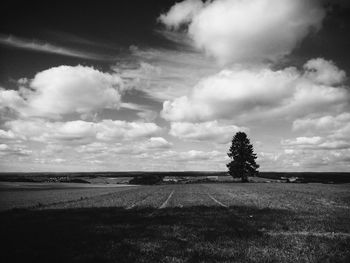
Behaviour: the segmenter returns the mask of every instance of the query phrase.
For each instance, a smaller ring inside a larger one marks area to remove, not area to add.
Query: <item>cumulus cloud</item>
[[[327,171],[334,172],[335,167],[337,171],[342,171],[346,172],[350,168],[349,163],[350,149],[332,149],[328,148],[315,150],[311,148],[295,148],[286,148],[283,152],[275,153],[271,152],[263,153],[259,153],[259,163],[263,165],[265,168],[283,171],[298,171],[302,172],[309,171],[315,172],[320,171]]]
[[[78,146],[76,149],[77,152],[84,154],[91,157],[104,156],[109,156],[117,154],[117,155],[121,154],[126,155],[133,155],[133,156],[150,152],[160,152],[168,149],[172,147],[172,144],[162,137],[152,137],[148,139],[135,142],[109,144],[105,142],[98,141],[83,145]]]
[[[10,130],[8,131],[2,130],[0,129],[0,139],[14,139],[18,137]]]
[[[0,110],[2,110],[6,108],[14,109],[22,107],[26,104],[25,103],[22,98],[17,91],[13,90],[7,90],[3,88],[0,87]]]
[[[138,122],[131,122],[115,120],[104,120],[100,122],[89,122],[80,120],[64,122],[49,122],[39,119],[35,120],[15,120],[6,122],[4,126],[9,129],[3,133],[10,134],[16,137],[22,138],[25,140],[31,140],[44,142],[57,141],[62,143],[66,142],[89,143],[97,140],[102,141],[119,141],[150,137],[158,134],[162,129],[154,123]]]
[[[336,136],[330,135],[329,136],[319,137],[321,136],[305,137],[298,137],[294,139],[290,139],[284,140],[282,141],[282,145],[288,149],[286,150],[310,150],[314,151],[327,150],[335,150],[350,149],[350,147],[349,136],[338,138]],[[348,127],[348,131],[350,130]]]
[[[346,112],[335,116],[330,116],[330,115],[312,118],[297,119],[293,123],[293,129],[296,131],[306,131],[309,133],[314,135],[314,137],[304,137],[310,140],[313,138],[320,138],[313,143],[313,148],[317,150],[322,149],[346,149],[350,148],[350,113]],[[305,149],[305,144],[297,143],[299,141],[300,143],[300,138],[289,140],[285,140],[283,144],[287,145],[297,146]]]
[[[194,150],[190,150],[188,151],[179,152],[175,151],[168,151],[160,153],[155,155],[154,158],[159,159],[165,159],[163,160],[169,159],[175,161],[185,162],[194,161],[209,160],[214,161],[223,160],[223,153],[218,151],[211,151],[205,152],[207,151]]]
[[[151,152],[161,152],[172,147],[172,144],[162,137],[152,137],[144,141],[132,144],[122,145],[121,145],[114,150],[115,153],[134,154],[143,154]]]
[[[315,58],[317,59],[312,59],[307,62],[304,66],[306,70],[305,74],[308,78],[312,79],[315,83],[327,85],[335,85],[340,84],[344,82],[346,78],[346,74],[345,71],[339,69],[332,61],[328,61],[324,59],[320,58]]]
[[[311,131],[318,132],[318,133],[323,131],[330,132],[334,132],[339,129],[339,130],[344,128],[349,122],[350,124],[350,113],[346,112],[335,116],[328,115],[315,118],[308,118],[298,119],[293,122],[293,130],[298,131]]]
[[[201,10],[204,5],[202,1],[200,0],[185,0],[185,1],[177,3],[174,4],[169,11],[165,14],[161,14],[158,20],[170,28],[177,29],[180,25],[191,22],[191,21],[196,14]]]
[[[195,150],[191,150],[187,152],[181,152],[179,156],[180,160],[208,160],[216,158],[220,156],[221,158],[222,154],[222,153],[217,151],[213,151],[207,152]]]
[[[141,111],[136,114],[142,119],[148,121],[154,121],[158,116],[158,112],[151,110],[143,110],[145,111]]]
[[[162,137],[153,137],[149,139],[148,140],[143,146],[144,148],[149,149],[165,149],[171,147],[172,144],[167,141],[167,140]]]
[[[202,5],[201,1],[185,1],[180,3],[176,3],[167,13],[160,16],[159,20],[168,27],[175,29],[184,24],[188,24],[188,34],[192,39],[196,47],[203,50],[212,56],[216,57],[221,63],[240,62],[260,62],[266,60],[274,61],[288,54],[309,34],[311,30],[318,30],[321,26],[322,21],[325,16],[325,12],[321,6],[320,2],[316,0],[251,0],[247,1],[231,0],[215,0]]]
[[[275,71],[269,68],[247,69],[236,68],[229,70],[224,70],[217,74],[202,80],[194,87],[190,95],[181,97],[171,101],[164,101],[161,114],[165,119],[178,122],[188,121],[192,122],[219,119],[230,119],[240,117],[245,119],[283,116],[295,118],[317,112],[341,111],[348,103],[349,99],[349,93],[345,86],[332,86],[326,85],[331,79],[316,80],[309,75],[313,73],[309,71],[310,65],[302,72],[293,67]],[[333,72],[340,72],[339,68],[333,67],[329,70]],[[328,61],[321,60],[326,65]]]
[[[161,131],[160,127],[154,123],[140,122],[133,122],[119,121],[105,120],[97,124],[98,130],[97,139],[104,140],[109,140],[121,138],[127,139],[147,137],[155,135]]]
[[[177,122],[171,123],[171,126],[169,134],[173,136],[177,137],[181,139],[195,141],[210,141],[214,142],[225,143],[229,142],[232,138],[233,134],[239,131],[247,130],[246,128],[233,125],[221,125],[216,121],[208,121],[210,122],[197,123],[181,122]]]
[[[0,144],[0,156],[17,156],[21,157],[30,155],[33,152],[30,150],[26,149],[26,147],[22,145],[18,145],[16,144],[14,145]]]
[[[76,113],[82,114],[92,112],[107,108],[117,109],[120,105],[122,86],[122,81],[118,75],[101,72],[91,67],[79,66],[61,66],[48,69],[38,73],[31,81],[28,88],[22,87],[17,91],[0,89],[0,107],[8,107],[18,112],[23,116],[34,116],[54,118],[60,118],[63,114]]]
[[[294,140],[286,140],[282,142],[282,144],[289,145],[301,145],[305,146],[306,145],[318,145],[322,140],[322,138],[318,136],[314,136],[316,137],[298,137]]]

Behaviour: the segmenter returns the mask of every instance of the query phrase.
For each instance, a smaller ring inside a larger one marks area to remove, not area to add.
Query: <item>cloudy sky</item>
[[[232,136],[238,131],[246,131],[257,153],[261,171],[350,171],[350,92],[348,75],[350,71],[350,5],[345,0],[216,0],[204,2],[200,0],[94,1],[4,1],[0,20],[0,171],[118,171],[141,170],[225,170],[228,161],[226,155]]]

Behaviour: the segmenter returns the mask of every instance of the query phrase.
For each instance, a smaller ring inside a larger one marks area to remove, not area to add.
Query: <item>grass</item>
[[[46,206],[56,204],[68,204],[75,201],[82,200],[90,199],[96,196],[102,198],[106,195],[110,194],[114,194],[120,191],[125,191],[129,189],[129,187],[119,187],[115,188],[48,188],[50,189],[42,188],[37,188],[39,189],[31,188],[27,189],[23,188],[19,189],[0,189],[0,210],[4,210],[14,208],[22,208],[35,207],[39,204]]]
[[[342,220],[337,221],[327,218],[318,219],[307,213],[297,214],[287,210],[236,206],[228,209],[217,207],[194,206],[196,207],[156,209],[149,208],[127,210],[122,208],[87,208],[63,210],[19,211],[6,212],[1,215],[0,223],[3,242],[2,262],[161,262],[348,262],[349,256],[350,239],[341,237],[293,235],[269,235],[277,232],[302,229],[325,229],[331,224],[337,232],[347,227]]]
[[[25,173],[5,173],[0,172],[0,181],[9,182],[37,182],[54,181],[71,182],[75,179],[81,179],[90,182],[103,182],[117,183],[126,182],[135,177],[150,176],[157,175],[163,177],[171,177],[186,178],[194,180],[201,180],[198,178],[205,178],[208,176],[217,176],[221,178],[226,178],[223,180],[231,180],[232,178],[228,176],[226,171],[195,171],[171,172],[167,171],[159,172],[147,172],[136,171],[132,172],[69,172],[55,173],[51,172]],[[258,177],[276,180],[281,179],[281,177],[289,178],[290,177],[299,177],[304,182],[337,183],[350,183],[350,172],[260,172]]]
[[[0,229],[2,244],[1,262],[197,262],[350,262],[350,185],[253,183],[247,184],[232,183],[230,184],[203,184],[146,186],[88,196],[82,200],[73,200],[45,205],[36,209],[14,209],[0,213]],[[222,207],[211,199],[210,195],[229,207]],[[173,191],[173,195],[166,204],[164,209],[158,209],[168,198]]]

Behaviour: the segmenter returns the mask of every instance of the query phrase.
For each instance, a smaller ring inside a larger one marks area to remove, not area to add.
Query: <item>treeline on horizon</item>
[[[229,176],[227,172],[223,171],[167,171],[169,172],[161,171],[158,172],[132,171],[133,172],[126,171],[122,172],[32,172],[28,173],[24,172],[23,173],[17,172],[0,172],[0,181],[25,181],[30,182],[32,177],[38,178],[63,177],[69,177],[73,178],[82,177],[88,178],[107,177],[133,177],[154,174],[163,177],[169,176],[172,177],[191,177],[214,176]],[[302,179],[306,182],[350,183],[350,172],[260,172],[258,177],[263,178],[277,180],[296,177]]]

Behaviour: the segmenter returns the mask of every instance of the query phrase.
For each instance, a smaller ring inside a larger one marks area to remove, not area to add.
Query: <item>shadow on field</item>
[[[293,213],[285,210],[267,209],[259,209],[251,207],[230,207],[229,209],[199,206],[187,208],[146,209],[96,208],[57,210],[14,210],[0,213],[0,224],[2,244],[2,251],[0,257],[1,262],[218,262],[222,261],[231,262],[294,262],[306,260],[310,262],[329,261],[342,261],[350,253],[347,249],[349,242],[342,240],[338,242],[317,239],[317,243],[312,237],[295,240],[290,237],[271,237],[263,233],[260,229],[288,230],[289,220],[298,220]]]

